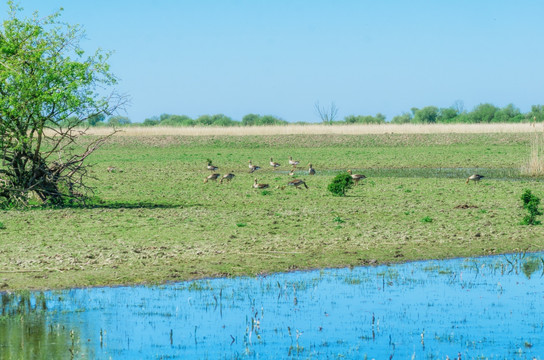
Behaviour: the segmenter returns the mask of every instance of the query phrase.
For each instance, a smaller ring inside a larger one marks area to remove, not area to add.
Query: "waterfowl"
[[[222,184],[224,180],[231,182],[230,181],[236,176],[233,173],[229,173],[225,175],[221,178],[220,183]]]
[[[207,169],[211,171],[215,171],[218,170],[218,167],[211,164],[213,163],[209,162],[208,161],[207,168]]]
[[[295,175],[295,171],[296,169],[294,166],[288,174],[289,176],[293,176]]]
[[[308,171],[309,175],[315,175],[316,172],[315,169],[313,169],[311,162],[309,165],[309,169]]]
[[[291,156],[289,158],[289,164],[295,167],[299,164],[299,161],[293,160]]]
[[[266,184],[258,183],[257,177],[256,179],[255,177],[253,187],[257,189],[264,189],[269,187],[269,184]]]
[[[347,170],[347,171],[351,176],[354,181],[355,185],[357,185],[359,181],[366,178],[366,176],[361,174],[352,174],[352,172],[351,170]]]
[[[467,179],[466,183],[468,184],[470,180],[477,182],[481,180],[481,179],[485,177],[483,176],[478,174],[474,174],[470,176]]]
[[[260,169],[260,167],[255,165],[253,165],[251,160],[249,160],[249,170],[250,168],[249,172],[251,173],[255,171]]]
[[[282,165],[278,164],[280,163],[274,162],[272,158],[270,158],[270,164],[274,169]]]
[[[219,179],[220,174],[218,173],[214,173],[208,176],[204,179],[204,183],[206,183],[210,180],[217,180],[218,177]]]
[[[295,186],[298,190],[299,186],[304,185],[307,190],[308,188],[308,187],[305,182],[305,181],[299,179],[295,179],[293,180],[288,182],[289,187],[290,186]]]

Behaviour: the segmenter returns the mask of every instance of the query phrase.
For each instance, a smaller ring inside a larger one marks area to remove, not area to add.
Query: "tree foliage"
[[[345,196],[348,189],[350,189],[353,185],[353,179],[349,173],[340,173],[334,177],[332,181],[327,187],[330,192],[335,196]]]
[[[523,203],[523,207],[529,212],[523,219],[521,223],[524,225],[540,225],[542,221],[536,220],[536,216],[542,215],[542,211],[538,208],[541,200],[528,189],[524,191],[521,197]]]
[[[109,115],[118,107],[122,105],[125,99],[114,92],[105,97],[98,94],[116,83],[116,77],[110,73],[108,62],[109,54],[99,51],[86,57],[79,44],[85,33],[79,26],[72,26],[59,21],[60,12],[41,18],[36,12],[32,18],[20,18],[21,8],[9,1],[9,17],[3,22],[0,34],[0,203],[26,203],[31,192],[43,201],[58,205],[70,199],[80,199],[91,190],[83,183],[88,173],[83,161],[104,142],[105,137],[94,140],[81,152],[74,151],[77,138],[85,132],[81,126]]]

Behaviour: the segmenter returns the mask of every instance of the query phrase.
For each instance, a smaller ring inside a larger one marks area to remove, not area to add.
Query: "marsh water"
[[[292,359],[544,359],[544,253],[515,254],[481,258],[416,262],[397,265],[285,273],[253,278],[213,279],[154,286],[79,289],[33,293],[1,294],[0,343],[0,359],[9,359]]]

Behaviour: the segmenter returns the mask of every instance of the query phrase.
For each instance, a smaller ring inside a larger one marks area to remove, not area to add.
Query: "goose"
[[[204,183],[206,183],[210,180],[217,180],[219,178],[220,174],[218,173],[214,173],[208,176],[204,179]]]
[[[294,176],[295,174],[296,167],[293,167],[289,173],[287,174],[290,176]]]
[[[218,170],[218,167],[211,164],[213,163],[209,162],[208,161],[207,168],[207,169],[211,171],[215,171]]]
[[[352,172],[351,170],[347,170],[347,171],[351,176],[354,181],[355,185],[357,185],[359,181],[366,178],[366,176],[361,174],[352,174]]]
[[[293,180],[288,182],[289,187],[290,186],[295,186],[298,190],[299,186],[304,185],[307,190],[308,188],[308,187],[305,182],[305,181],[299,179],[295,179]]]
[[[316,172],[314,168],[313,169],[311,162],[309,165],[309,169],[308,171],[309,175],[315,175]]]
[[[269,184],[266,184],[258,183],[257,177],[256,179],[255,177],[253,187],[257,189],[264,189],[269,187]]]
[[[251,160],[249,160],[249,170],[250,168],[249,172],[251,173],[255,171],[260,169],[260,167],[255,165],[253,165]]]
[[[294,166],[295,168],[299,163],[299,161],[293,160],[291,156],[289,158],[289,164]]]
[[[272,158],[270,158],[270,164],[274,169],[282,165],[278,164],[280,163],[274,162]]]
[[[221,178],[220,183],[222,184],[224,180],[228,181],[229,182],[236,176],[232,173],[229,173],[225,175]]]
[[[478,174],[474,174],[470,176],[467,179],[466,183],[468,184],[470,180],[478,182],[479,181],[483,178],[485,177],[483,176]]]

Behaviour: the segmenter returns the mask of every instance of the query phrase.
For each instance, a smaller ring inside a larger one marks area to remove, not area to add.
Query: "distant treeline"
[[[412,108],[410,112],[406,112],[391,119],[390,123],[399,124],[466,123],[518,123],[523,122],[544,121],[544,105],[533,105],[530,112],[524,114],[512,104],[500,108],[488,103],[484,103],[477,106],[471,111],[465,111],[460,103],[447,108],[440,108],[433,106],[429,106],[422,108]],[[195,119],[185,115],[162,114],[151,118],[145,119],[143,123],[132,123],[129,118],[122,116],[113,116],[107,119],[103,116],[97,116],[89,119],[87,123],[90,126],[184,126],[190,127],[197,126],[252,126],[275,125],[284,125],[290,123],[271,115],[248,114],[243,117],[241,121],[235,120],[223,114],[209,115],[202,115]],[[379,113],[374,116],[368,115],[349,115],[340,120],[327,121],[326,124],[387,124],[386,116]],[[312,124],[303,122],[296,122],[296,124]]]

